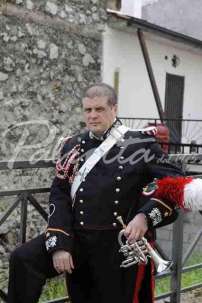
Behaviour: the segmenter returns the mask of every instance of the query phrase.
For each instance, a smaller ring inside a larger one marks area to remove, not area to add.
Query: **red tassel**
[[[157,180],[156,182],[158,187],[157,188],[154,194],[154,197],[157,198],[177,204],[179,208],[185,208],[184,205],[184,188],[186,184],[190,183],[193,179],[192,177],[165,177],[165,178]]]
[[[145,273],[145,264],[139,264],[138,266],[136,279],[135,288],[133,300],[133,303],[142,303],[139,300],[138,295],[139,297],[139,293],[141,286]]]

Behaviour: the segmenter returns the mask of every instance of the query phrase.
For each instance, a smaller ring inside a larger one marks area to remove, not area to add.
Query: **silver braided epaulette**
[[[157,128],[154,126],[149,126],[151,127],[146,127],[146,128],[141,130],[141,133],[144,134],[152,136],[156,136],[157,132]]]
[[[129,129],[130,131],[139,132],[143,134],[145,134],[151,136],[156,136],[157,132],[157,127],[153,126],[151,126],[147,127],[138,129]]]

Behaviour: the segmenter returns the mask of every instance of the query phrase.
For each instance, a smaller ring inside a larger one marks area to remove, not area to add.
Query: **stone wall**
[[[46,151],[45,156],[51,158],[51,146],[55,146],[55,140],[62,134],[66,135],[80,128],[81,114],[80,101],[84,88],[100,79],[100,71],[102,47],[101,36],[103,25],[106,20],[105,1],[92,0],[88,1],[68,0],[48,1],[15,0],[15,5],[8,2],[1,7],[0,26],[0,104],[1,108],[0,117],[0,133],[3,138],[0,145],[0,159],[26,159],[37,151],[37,156]],[[19,147],[19,142],[27,147]]]
[[[6,1],[0,0],[0,133],[1,138],[0,147],[0,161],[28,160],[32,162],[41,159],[54,159],[57,152],[57,144],[59,137],[77,132],[81,127],[82,116],[80,102],[84,90],[89,85],[101,80],[102,33],[106,20],[105,1],[101,0],[39,0],[35,1],[27,0]],[[0,190],[5,190],[49,186],[54,174],[54,169],[31,169],[28,170],[0,171]],[[19,241],[20,221],[20,205],[0,228],[0,287],[7,288],[7,279],[8,255]],[[39,217],[33,207],[28,206],[28,238],[35,236],[45,229],[46,223],[43,219]],[[16,196],[11,197],[0,197],[0,214],[16,200]],[[37,198],[46,208],[48,199],[47,195],[38,195]]]

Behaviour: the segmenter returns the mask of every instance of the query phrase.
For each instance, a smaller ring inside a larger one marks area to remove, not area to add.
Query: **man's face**
[[[87,128],[97,135],[100,135],[104,133],[113,123],[115,119],[117,112],[117,105],[109,105],[108,102],[107,97],[102,96],[104,97],[99,97],[89,98],[87,97],[82,100],[84,113],[84,117]]]

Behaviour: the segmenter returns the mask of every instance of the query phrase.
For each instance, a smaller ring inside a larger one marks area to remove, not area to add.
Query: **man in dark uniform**
[[[117,112],[117,99],[114,90],[109,86],[102,83],[91,87],[87,90],[82,102],[83,104],[84,116],[88,131],[68,139],[61,150],[61,157],[56,164],[56,176],[51,187],[49,221],[46,233],[16,249],[11,256],[8,299],[8,303],[32,303],[37,302],[46,279],[64,272],[67,273],[69,295],[72,303],[153,303],[153,266],[151,261],[145,266],[136,265],[126,268],[120,268],[123,258],[119,252],[118,234],[122,227],[116,218],[121,216],[126,225],[125,236],[130,243],[145,236],[153,242],[155,228],[173,222],[177,216],[174,205],[168,201],[162,201],[151,196],[142,196],[142,189],[156,178],[181,175],[181,171],[166,161],[161,162],[162,152],[154,137],[145,131],[125,130],[121,134],[122,129],[121,122],[116,118]],[[112,144],[104,151],[104,146]],[[91,159],[97,157],[96,161]],[[89,160],[88,165],[84,164]]]

